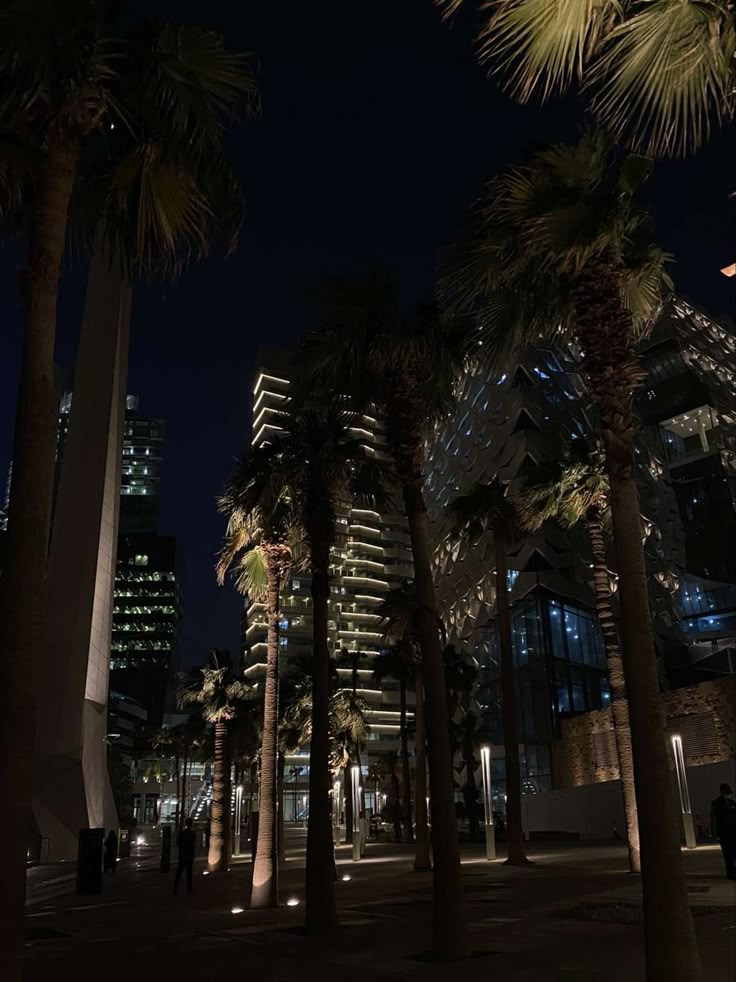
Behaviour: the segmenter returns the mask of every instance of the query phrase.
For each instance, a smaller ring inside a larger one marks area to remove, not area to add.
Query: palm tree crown
[[[4,95],[0,103],[0,125],[3,153],[0,163],[0,214],[7,218],[20,208],[30,214],[42,190],[45,163],[56,147],[70,146],[76,170],[69,215],[73,243],[88,249],[104,240],[118,260],[134,275],[172,275],[192,261],[206,256],[218,240],[228,253],[236,244],[243,214],[240,188],[223,150],[224,127],[240,114],[258,110],[258,90],[246,58],[227,50],[220,35],[201,27],[147,22],[118,37],[105,5],[91,0],[65,0],[61,2],[19,0],[6,5],[0,19],[0,74]]]
[[[230,721],[236,714],[238,701],[246,698],[254,692],[251,687],[235,678],[231,665],[221,665],[216,652],[211,652],[208,665],[192,671],[177,691],[177,701],[181,707],[195,704],[200,705],[203,718],[208,722],[213,723]]]
[[[608,520],[610,488],[605,466],[605,451],[599,444],[590,449],[579,439],[573,445],[565,460],[547,469],[532,474],[516,505],[521,525],[530,532],[536,532],[547,519],[557,519],[564,527],[572,528],[590,513],[594,513],[598,517]]]
[[[507,86],[521,102],[537,97],[543,100],[566,90],[579,80],[599,119],[617,138],[625,138],[634,147],[653,154],[683,154],[698,148],[709,136],[712,124],[729,119],[734,107],[734,59],[736,36],[731,10],[720,0],[658,0],[644,4],[633,0],[504,0],[481,4],[482,18],[478,47],[479,58],[504,77]],[[450,16],[467,0],[434,0]]]
[[[630,345],[647,330],[660,308],[662,289],[671,285],[664,269],[668,256],[650,240],[650,220],[636,198],[651,171],[650,160],[619,152],[601,132],[589,130],[575,145],[556,145],[536,153],[526,165],[513,168],[491,182],[472,210],[466,234],[450,252],[440,286],[440,294],[449,308],[473,311],[479,325],[476,339],[493,368],[503,369],[521,350],[576,334],[576,289],[600,264],[610,269],[630,321],[625,330]]]

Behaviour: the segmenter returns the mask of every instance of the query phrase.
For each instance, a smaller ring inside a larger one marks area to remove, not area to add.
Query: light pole
[[[481,764],[483,791],[485,827],[486,859],[490,861],[496,859],[495,829],[493,816],[491,780],[491,747],[484,744],[481,748]]]
[[[243,787],[240,783],[236,788],[235,811],[235,823],[234,846],[234,855],[240,855],[241,847],[241,819],[242,809]]]
[[[682,738],[679,734],[672,734],[671,740],[675,764],[681,811],[687,849],[695,849],[697,845],[688,787],[687,780]]]
[[[361,857],[360,838],[360,813],[359,809],[360,791],[360,766],[356,764],[351,765],[351,777],[353,810],[352,849],[352,858],[355,862],[359,861]]]

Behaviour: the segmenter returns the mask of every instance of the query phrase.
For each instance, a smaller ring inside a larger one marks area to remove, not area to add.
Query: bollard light
[[[671,738],[678,788],[682,819],[686,845],[687,849],[695,849],[697,845],[688,786],[682,738],[680,734],[673,734]]]
[[[481,767],[483,792],[486,851],[486,859],[490,861],[496,859],[495,830],[493,816],[491,778],[491,747],[485,744],[481,749]]]

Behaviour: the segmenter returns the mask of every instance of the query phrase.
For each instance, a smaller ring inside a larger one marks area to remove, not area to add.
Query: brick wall
[[[687,766],[694,766],[736,759],[736,677],[728,677],[666,692],[662,697],[668,732],[681,733]],[[552,757],[555,788],[564,788],[619,779],[610,708],[572,717],[562,722],[562,738],[554,743]]]

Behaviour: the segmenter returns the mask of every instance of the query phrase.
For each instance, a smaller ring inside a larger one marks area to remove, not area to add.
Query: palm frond
[[[732,114],[734,106],[734,56],[736,52],[736,31],[732,14],[720,0],[653,0],[644,4],[630,4],[630,14],[612,30],[602,55],[592,65],[588,80],[593,96],[593,109],[615,136],[648,153],[658,155],[683,155],[698,149],[709,137],[713,123],[718,125]]]
[[[504,75],[503,84],[522,102],[535,96],[545,100],[566,90],[573,81],[582,79],[585,66],[622,15],[624,4],[615,0],[502,0],[489,6],[491,11],[479,37],[479,56],[482,61],[491,62],[493,72]]]

